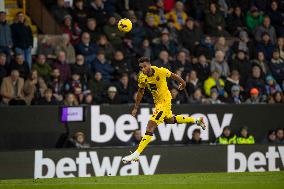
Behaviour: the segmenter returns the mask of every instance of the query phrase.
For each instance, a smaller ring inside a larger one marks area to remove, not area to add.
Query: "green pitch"
[[[181,174],[174,174],[154,175],[148,176],[106,177],[76,178],[58,179],[40,179],[4,180],[0,180],[0,189],[77,189],[94,189],[98,188],[103,189],[138,189],[142,188],[151,189],[163,188],[164,189],[184,189],[182,188],[195,189],[235,189],[277,189],[284,189],[284,172],[265,172],[263,173],[203,173]]]

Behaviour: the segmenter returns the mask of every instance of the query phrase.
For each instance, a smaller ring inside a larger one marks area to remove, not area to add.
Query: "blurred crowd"
[[[67,105],[90,104],[110,104],[133,103],[136,95],[137,87],[137,74],[139,70],[136,59],[141,56],[150,57],[153,65],[160,67],[165,67],[184,78],[187,84],[186,90],[182,91],[177,90],[178,84],[173,81],[169,81],[169,87],[173,98],[172,104],[220,104],[227,103],[234,104],[283,103],[284,75],[284,2],[280,0],[180,0],[75,0],[71,3],[65,0],[46,0],[46,5],[54,17],[62,27],[62,35],[59,42],[55,45],[52,41],[50,36],[46,35],[38,44],[35,56],[31,52],[33,45],[33,38],[30,26],[26,23],[24,14],[19,12],[11,26],[6,20],[6,12],[0,12],[0,79],[1,87],[0,96],[2,104],[11,105],[50,105],[63,104]],[[118,19],[127,17],[133,22],[133,30],[128,33],[119,32],[117,28]],[[143,103],[152,103],[151,95],[147,92],[143,99]]]

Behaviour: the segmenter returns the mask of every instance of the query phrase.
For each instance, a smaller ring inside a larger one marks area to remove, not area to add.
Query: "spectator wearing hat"
[[[80,42],[80,36],[82,31],[78,24],[75,22],[73,20],[71,16],[72,15],[66,15],[64,18],[62,28],[63,33],[65,33],[69,35],[69,37],[71,44],[75,46],[76,45]]]
[[[262,39],[261,41],[257,43],[256,47],[256,51],[258,52],[262,51],[264,54],[267,61],[270,61],[272,57],[273,52],[275,48],[275,47],[271,42],[270,37],[268,33],[264,32],[262,35]]]
[[[237,142],[237,144],[253,144],[255,143],[255,139],[254,139],[253,135],[249,134],[248,129],[248,127],[242,127],[240,130],[239,135],[238,135],[236,140]]]
[[[98,46],[93,42],[91,40],[90,34],[86,32],[83,32],[81,37],[81,41],[76,47],[76,53],[84,55],[85,59],[85,63],[88,65],[91,65],[95,59],[96,58],[96,54],[98,51]]]
[[[63,82],[69,81],[67,80],[69,79],[71,75],[71,71],[70,66],[67,62],[66,59],[66,55],[64,51],[59,51],[58,54],[57,61],[52,65],[53,69],[56,68],[59,70],[60,74],[60,80]]]
[[[249,94],[250,92],[250,96],[246,101],[247,104],[257,104],[261,103],[261,100],[259,94],[259,90],[256,88],[251,88]]]
[[[52,69],[50,65],[46,62],[46,58],[45,55],[41,54],[38,54],[37,58],[35,63],[33,64],[32,69],[36,70],[39,76],[40,77],[41,77],[45,80],[49,80],[52,72]]]
[[[240,91],[240,86],[238,85],[233,85],[231,88],[230,94],[228,98],[227,99],[227,103],[232,104],[239,104],[243,103],[244,99],[243,101],[243,98],[240,93],[241,89]]]
[[[106,81],[110,81],[111,77],[112,79],[112,74],[113,74],[115,70],[108,60],[105,57],[104,52],[100,51],[99,50],[96,56],[95,61],[92,63],[91,68],[93,73],[100,72],[102,75],[102,79]]]
[[[223,36],[228,37],[229,35],[229,34],[225,29],[225,20],[223,16],[219,10],[217,10],[217,6],[214,2],[210,3],[209,10],[205,15],[205,25],[206,31],[209,35],[216,36]]]
[[[248,70],[251,70],[251,63],[248,59],[245,52],[242,50],[238,50],[237,55],[232,61],[231,64],[231,70],[237,70],[239,72],[240,76],[240,85],[243,86],[244,86],[249,76],[249,74]]]
[[[63,51],[65,52],[66,58],[66,62],[69,64],[74,64],[75,62],[75,50],[73,46],[70,41],[70,36],[67,34],[63,34],[61,37],[60,43],[59,44],[56,48],[56,54],[58,54],[58,52]]]
[[[266,94],[268,95],[272,95],[276,93],[277,92],[282,92],[282,90],[280,86],[273,77],[272,75],[268,75],[266,78],[266,84],[265,86],[266,90]]]
[[[122,39],[125,35],[125,33],[124,32],[120,32],[117,28],[116,22],[116,18],[114,16],[110,16],[112,17],[109,17],[108,22],[105,26],[104,24],[103,30],[112,46],[116,48],[119,48],[122,43]]]
[[[95,102],[100,103],[102,102],[103,95],[106,90],[107,92],[108,85],[109,83],[107,81],[103,80],[102,75],[100,72],[96,72],[93,77],[89,80],[88,85],[88,87],[91,91],[91,93],[93,97]]]
[[[31,69],[32,63],[32,56],[31,52],[33,45],[33,38],[31,29],[27,22],[23,13],[22,12],[18,12],[16,16],[16,22],[11,25],[12,35],[13,42],[16,54],[23,54],[24,56],[24,60],[28,63],[29,69]]]
[[[197,72],[198,78],[199,78],[201,82],[203,82],[209,77],[210,73],[210,65],[209,65],[205,55],[203,54],[201,54],[198,58],[198,62],[194,64],[193,65],[193,69]]]
[[[257,26],[263,23],[263,18],[264,20],[262,13],[260,12],[259,11],[257,7],[253,6],[252,6],[250,10],[251,11],[248,11],[246,18],[246,23],[247,27],[251,33],[252,32],[253,32]]]
[[[80,75],[80,79],[85,82],[89,81],[88,80],[91,76],[91,70],[90,70],[88,65],[85,63],[85,59],[83,55],[82,54],[78,54],[76,57],[76,61],[74,65],[73,63],[71,66],[71,72],[72,74],[76,73]]]
[[[271,42],[273,45],[276,44],[277,40],[275,28],[271,25],[271,21],[269,17],[270,16],[265,16],[263,21],[262,25],[257,26],[255,30],[255,38],[257,42],[260,42],[262,39],[262,34],[264,33],[268,33],[270,37]]]
[[[275,144],[276,142],[277,137],[276,139],[276,134],[275,130],[269,130],[266,136],[266,137],[262,142],[262,143],[267,144]]]
[[[280,56],[280,54],[278,50],[274,50],[270,64],[270,67],[272,75],[273,75],[278,83],[282,83],[284,79],[284,58],[283,60]]]
[[[92,43],[96,43],[98,42],[101,35],[103,35],[102,31],[97,26],[97,22],[95,18],[88,18],[86,22],[86,26],[84,28],[83,32],[86,32],[90,34],[90,38]]]
[[[107,91],[107,93],[105,97],[103,99],[102,103],[105,104],[120,104],[121,102],[119,94],[117,92],[117,88],[114,86],[110,86]]]
[[[234,85],[240,86],[240,75],[238,71],[236,70],[232,70],[230,76],[226,78],[225,85],[225,89],[228,94],[231,94],[231,90]]]
[[[220,96],[225,97],[227,95],[224,88],[225,84],[223,80],[220,78],[220,74],[219,71],[215,70],[213,70],[210,77],[206,80],[205,79],[204,85],[204,89],[205,93],[207,96],[211,96],[211,90],[212,88],[216,88]]]
[[[167,20],[173,20],[174,25],[177,30],[181,30],[183,25],[185,25],[185,23],[188,17],[185,11],[184,10],[184,6],[182,2],[177,1],[175,4],[175,6],[173,10],[169,12],[166,16]]]
[[[215,58],[212,59],[210,66],[211,72],[215,70],[216,70],[220,73],[222,78],[226,78],[230,73],[230,71],[227,61],[225,59],[225,55],[223,51],[219,50],[215,52]]]
[[[64,17],[69,14],[70,14],[71,11],[70,8],[65,5],[65,0],[57,0],[57,1],[56,5],[53,6],[51,10],[52,10],[53,14],[54,15],[56,20],[60,23],[62,23],[64,19]]]
[[[229,126],[225,126],[223,129],[223,131],[221,135],[222,136],[220,136],[216,139],[216,143],[219,144],[226,145],[231,144],[235,144],[237,143],[236,139],[237,139],[236,135],[232,132],[230,127]]]
[[[0,11],[0,52],[6,53],[7,61],[8,65],[10,63],[11,49],[13,45],[12,34],[11,28],[10,26],[7,22],[6,17],[6,12],[4,11]]]
[[[263,78],[263,73],[261,72],[261,68],[259,66],[255,65],[256,66],[253,66],[251,70],[251,74],[248,79],[246,83],[245,90],[248,91],[253,88],[257,88],[260,94],[261,95],[265,94],[266,90],[265,89],[265,82]]]
[[[200,27],[196,26],[194,23],[194,19],[191,17],[189,17],[186,22],[186,24],[183,29],[179,32],[179,41],[182,45],[183,47],[187,49],[191,52],[194,52],[194,47],[198,45],[203,37],[203,33]]]
[[[0,52],[0,85],[2,82],[3,78],[7,76],[8,75],[8,71],[6,63],[6,54]]]
[[[271,72],[270,71],[268,64],[269,66],[269,62],[265,59],[264,53],[261,51],[260,50],[257,54],[257,55],[256,59],[254,59],[251,61],[252,65],[256,65],[260,67],[262,71],[265,75]]]
[[[275,28],[277,35],[278,36],[282,36],[283,38],[284,34],[284,16],[280,10],[279,11],[279,6],[278,1],[272,1],[270,7],[271,8],[269,12],[268,13],[269,18],[270,16],[271,22],[271,23]]]

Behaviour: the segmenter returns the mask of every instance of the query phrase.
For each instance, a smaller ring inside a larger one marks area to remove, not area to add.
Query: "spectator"
[[[239,88],[240,90],[240,75],[238,71],[236,70],[232,70],[232,71],[229,77],[226,78],[225,85],[225,89],[228,94],[231,94],[231,90],[234,85],[237,85]]]
[[[54,63],[53,62],[56,58],[56,51],[53,45],[53,43],[52,38],[46,35],[45,35],[41,41],[39,42],[37,50],[37,55],[41,54],[45,55],[46,59],[47,57],[47,62],[50,64]]]
[[[75,46],[76,45],[80,42],[80,36],[82,31],[81,28],[79,28],[78,24],[74,22],[71,16],[71,14],[70,16],[69,14],[65,16],[64,19],[62,27],[63,33],[68,34],[69,36],[69,37],[71,44]]]
[[[96,72],[94,75],[94,78],[90,80],[88,84],[88,88],[90,89],[95,102],[100,103],[102,102],[103,93],[107,90],[108,84],[108,82],[102,79],[102,74],[100,72]]]
[[[96,54],[98,50],[98,46],[95,43],[91,42],[90,35],[89,33],[85,32],[84,31],[81,37],[81,42],[76,46],[76,50],[77,54],[81,54],[85,56],[85,61],[87,65],[91,65],[95,59],[96,58]]]
[[[273,45],[276,44],[277,41],[275,28],[271,25],[271,21],[269,17],[270,16],[265,16],[263,21],[262,25],[257,26],[256,30],[255,31],[255,38],[257,42],[259,42],[263,39],[262,38],[263,33],[267,33],[270,37],[271,42]]]
[[[224,54],[225,59],[226,59],[228,55],[229,47],[228,45],[225,37],[221,36],[222,37],[218,37],[214,47],[215,48],[215,52],[220,51],[222,51]],[[216,53],[215,54],[216,56]]]
[[[70,14],[70,8],[65,6],[65,0],[57,0],[57,4],[56,5],[51,8],[53,9],[51,9],[54,15],[56,20],[60,23],[64,21],[63,20],[65,16]]]
[[[284,99],[283,94],[282,92],[277,92],[273,95],[274,101],[274,102],[280,104],[280,103],[284,103]]]
[[[65,52],[66,57],[66,61],[68,64],[72,64],[75,63],[75,50],[71,43],[70,44],[70,39],[68,34],[63,34],[61,39],[61,43],[57,46],[56,50],[56,54],[58,54],[58,52],[63,51]]]
[[[70,78],[71,74],[70,66],[66,61],[66,55],[64,51],[59,51],[58,53],[58,57],[56,62],[53,64],[53,68],[55,68],[59,69],[60,73],[60,80],[64,82],[68,80]]]
[[[268,33],[263,33],[262,36],[262,38],[261,42],[258,43],[256,47],[257,52],[258,52],[262,51],[264,54],[267,61],[271,60],[273,52],[275,48],[275,47],[271,42],[270,37]]]
[[[177,1],[175,5],[175,8],[166,15],[166,18],[169,20],[173,20],[174,25],[177,30],[181,30],[183,25],[184,25],[188,17],[185,11],[184,10],[184,6],[182,2]]]
[[[174,104],[184,104],[186,101],[183,95],[180,93],[179,92],[176,88],[173,88],[170,90],[172,98],[171,103]]]
[[[176,70],[179,70],[183,72],[183,73],[187,73],[191,71],[193,68],[192,69],[192,65],[187,59],[187,54],[184,50],[180,50],[182,51],[179,51],[176,57],[176,59],[175,63],[173,63],[172,69],[175,73]]]
[[[142,24],[137,18],[135,15],[133,16],[132,16],[130,20],[131,20],[132,24],[132,29],[130,33],[129,34],[131,40],[132,38],[134,46],[137,47],[140,45],[141,45],[141,43],[145,37],[146,33],[145,34],[145,30]]]
[[[277,92],[282,92],[282,90],[279,84],[277,84],[277,83],[273,77],[274,76],[268,75],[266,78],[266,87],[265,85],[266,90],[266,94],[268,95],[272,95],[276,93]]]
[[[72,17],[73,17],[75,22],[78,23],[78,24],[80,28],[84,28],[85,24],[86,24],[87,18],[89,14],[89,10],[87,9],[85,3],[84,5],[84,0],[75,0],[74,3],[74,7],[72,11]]]
[[[156,42],[159,37],[161,32],[160,31],[158,27],[155,23],[155,21],[153,17],[152,16],[148,18],[146,16],[147,21],[146,19],[145,33],[146,31],[146,37],[149,39],[150,43],[155,42]]]
[[[223,51],[219,50],[215,52],[215,58],[212,59],[211,66],[211,72],[215,71],[215,70],[219,72],[220,73],[222,78],[226,78],[229,75],[230,71],[228,64],[225,60],[225,55]]]
[[[4,78],[1,85],[1,92],[2,100],[4,104],[15,105],[25,105],[24,96],[24,90],[23,92],[24,84],[24,79],[20,77],[20,74],[18,70],[12,70],[11,73],[11,75]]]
[[[243,101],[243,98],[240,93],[240,89],[239,85],[233,85],[231,88],[231,92],[227,100],[227,103],[232,104],[239,104],[243,103],[244,99]]]
[[[254,88],[250,89],[250,99],[249,97],[246,101],[247,104],[257,104],[261,103],[261,100],[259,94],[259,90],[257,88]]]
[[[277,49],[279,50],[280,56],[283,60],[284,58],[284,37],[279,37],[277,41]]]
[[[103,0],[91,0],[90,3],[90,17],[95,18],[97,20],[98,26],[102,26],[106,23],[107,19],[108,14],[109,16],[110,10],[107,10],[107,7]]]
[[[236,140],[237,142],[237,144],[254,144],[255,142],[255,140],[253,136],[249,134],[248,129],[247,127],[242,127],[240,130],[239,136],[238,136]]]
[[[247,54],[248,58],[253,58],[255,55],[255,47],[254,43],[250,40],[247,32],[243,30],[239,32],[239,39],[233,43],[232,47],[231,48],[233,52],[233,56],[238,53],[239,50],[241,50]]]
[[[204,39],[202,39],[200,44],[195,48],[194,55],[195,56],[205,55],[206,58],[211,60],[215,54],[214,46],[212,42],[211,37],[207,35]]]
[[[10,63],[11,49],[13,45],[12,34],[10,25],[7,23],[6,16],[6,12],[2,11],[0,11],[0,52],[5,53],[5,56],[6,54],[8,64]]]
[[[279,52],[280,51],[274,50],[270,64],[270,67],[272,74],[275,78],[278,83],[282,83],[284,79],[284,59],[281,58]]]
[[[203,101],[202,90],[198,88],[198,90],[197,88],[191,96],[190,95],[189,103],[192,104],[202,104],[204,100]]]
[[[202,31],[199,27],[194,24],[194,19],[190,17],[189,17],[186,22],[186,24],[184,28],[179,32],[179,42],[181,43],[183,47],[187,49],[191,52],[195,52],[194,51],[195,46],[199,45],[200,42],[203,36],[203,32]]]
[[[73,63],[71,66],[71,72],[72,74],[76,74],[80,75],[80,77],[83,82],[87,82],[91,75],[91,74],[90,70],[88,66],[85,62],[84,56],[82,54],[78,54],[76,57],[76,61],[74,65]]]
[[[140,142],[142,138],[141,131],[142,130],[137,129],[135,130],[134,130],[131,138],[129,142],[128,142],[130,146],[135,146],[139,145]]]
[[[63,103],[65,106],[78,106],[79,105],[78,101],[73,93],[68,93],[66,96],[66,97]]]
[[[205,25],[206,31],[209,35],[214,36],[223,36],[227,37],[229,36],[228,32],[225,29],[225,22],[224,18],[220,12],[221,11],[217,10],[217,5],[214,3],[210,3],[209,11],[205,14]]]
[[[18,12],[16,16],[17,16],[16,22],[11,26],[12,32],[12,37],[15,50],[16,53],[19,54],[23,54],[24,56],[24,60],[28,63],[29,69],[31,69],[32,63],[32,56],[31,52],[33,45],[33,38],[31,29],[26,20],[23,13],[22,12]]]
[[[225,145],[230,144],[235,144],[237,143],[237,139],[236,135],[232,133],[231,128],[229,126],[225,126],[223,129],[223,131],[220,137],[217,138],[216,141],[217,144],[221,144]]]
[[[99,41],[99,39],[102,34],[103,33],[99,30],[101,29],[97,27],[97,23],[96,19],[92,18],[88,18],[87,21],[86,25],[86,29],[83,31],[90,34],[91,43],[95,43]]]
[[[129,82],[129,78],[127,74],[125,73],[123,74],[122,74],[119,81],[116,86],[117,88],[118,94],[120,97],[121,103],[130,103],[131,101],[131,99],[134,93],[134,89],[133,88],[130,84]]]
[[[86,93],[84,100],[84,105],[91,105],[95,104],[94,101],[93,97],[91,93],[87,94]]]
[[[8,72],[6,62],[6,55],[4,53],[0,53],[0,85],[2,82],[3,78],[7,76],[8,74]]]
[[[188,94],[193,94],[195,90],[202,87],[202,83],[197,76],[197,72],[195,70],[191,70],[186,76],[186,80],[185,78],[186,84],[186,90]]]
[[[104,52],[100,51],[98,51],[97,56],[94,62],[91,66],[92,66],[92,69],[93,73],[98,72],[100,72],[102,75],[103,80],[110,81],[110,80],[112,77],[112,73],[114,72],[114,68],[113,67],[105,57]]]
[[[241,77],[240,78],[240,84],[243,86],[246,82],[249,76],[249,74],[248,70],[251,70],[251,64],[249,60],[248,60],[246,55],[244,51],[243,50],[239,50],[235,59],[233,60],[232,61],[231,66],[231,70],[237,70],[239,73]]]
[[[64,83],[61,79],[60,74],[60,70],[58,68],[54,68],[51,75],[51,79],[52,80],[48,81],[48,88],[51,88],[53,92],[53,96],[55,97],[57,101],[62,101],[63,99],[62,95],[63,93],[63,87]]]
[[[104,98],[102,103],[107,104],[118,104],[122,101],[120,101],[119,93],[118,95],[117,90],[115,86],[110,86],[108,89],[107,94]]]
[[[280,128],[276,129],[276,139],[277,137],[276,141],[277,143],[282,144],[284,143],[284,129],[283,128]]]
[[[260,67],[255,65],[255,66],[252,67],[251,74],[246,83],[246,87],[245,89],[246,91],[250,91],[250,89],[255,88],[257,88],[260,94],[261,95],[265,94],[266,90],[265,89],[265,82],[263,78],[263,73],[262,75]]]
[[[103,28],[103,30],[112,46],[116,48],[120,47],[120,46],[122,43],[122,38],[123,38],[125,34],[124,32],[120,32],[117,28],[116,22],[116,18],[114,16],[110,16],[112,17],[109,17],[108,22]]]
[[[219,95],[218,90],[216,88],[212,88],[210,94],[210,98],[209,98],[205,101],[206,105],[207,103],[212,104],[222,104],[221,100],[218,99]]]
[[[177,43],[176,45],[171,39],[170,41],[169,34],[168,30],[164,30],[161,35],[160,41],[156,46],[154,49],[155,49],[156,53],[155,52],[155,57],[157,57],[161,51],[167,51],[170,57],[170,59],[174,59],[173,58],[178,51]]]
[[[79,93],[83,92],[87,90],[87,84],[81,80],[80,75],[76,73],[73,73],[71,79],[67,82],[64,84],[64,89],[65,93],[73,92],[75,94],[76,89],[78,93],[78,89],[79,87],[81,91]]]
[[[98,50],[101,51],[105,52],[105,55],[106,59],[111,60],[112,57],[114,52],[114,49],[107,39],[108,38],[104,35],[100,35],[102,36],[99,36],[98,45]]]
[[[197,73],[198,77],[201,81],[202,82],[203,82],[209,77],[210,73],[210,67],[208,63],[205,55],[201,54],[198,58],[198,62],[194,64],[193,63],[193,68]]]
[[[264,144],[275,144],[276,142],[276,134],[275,130],[269,130],[269,132],[268,132],[266,137],[263,141]]]
[[[245,27],[245,20],[243,11],[240,6],[237,6],[233,8],[233,12],[230,14],[228,16],[226,23],[228,32],[230,32],[233,36],[237,36],[239,32],[243,30]]]
[[[73,137],[69,139],[69,147],[71,147],[79,149],[85,149],[90,148],[90,146],[85,140],[85,134],[81,132],[76,132],[73,136]]]
[[[220,74],[217,70],[213,70],[215,71],[212,71],[211,75],[206,81],[205,79],[204,85],[204,89],[205,93],[207,96],[211,96],[211,90],[212,88],[216,88],[220,96],[225,97],[223,96],[227,96],[226,95],[224,88],[225,84],[224,81],[220,78]]]
[[[54,98],[53,94],[52,89],[47,88],[44,92],[44,96],[34,102],[34,105],[58,105],[58,101]]]
[[[255,28],[262,23],[263,23],[263,18],[264,20],[262,13],[260,12],[259,11],[257,7],[253,6],[252,6],[250,10],[247,14],[246,19],[246,23],[247,27],[250,32],[254,32]]]
[[[284,16],[279,9],[278,4],[278,2],[276,1],[272,1],[271,4],[271,8],[270,6],[271,10],[268,13],[269,18],[270,16],[271,22],[271,23],[275,28],[277,35],[278,36],[282,36],[283,38],[284,34]]]
[[[24,61],[24,56],[21,54],[17,54],[15,58],[15,61],[10,64],[9,69],[12,70],[18,70],[20,74],[20,77],[24,79],[26,79],[28,77],[30,70],[28,65],[26,61]]]
[[[166,50],[162,50],[159,54],[159,58],[153,62],[153,65],[159,67],[163,67],[168,69],[171,70],[171,63],[169,59],[169,55],[167,51]]]
[[[190,141],[189,139],[189,144],[203,144],[203,142],[200,135],[201,135],[201,133],[200,129],[194,129],[192,133],[192,137]]]
[[[36,62],[33,64],[32,69],[37,71],[38,75],[44,79],[45,80],[49,80],[52,72],[52,68],[50,66],[46,61],[46,58],[44,54],[38,54]]]
[[[268,64],[267,60],[266,60],[263,52],[261,51],[260,50],[257,54],[257,59],[255,59],[251,61],[252,65],[256,65],[260,67],[262,72],[266,75],[267,74],[270,72],[268,65]]]
[[[150,42],[147,38],[143,40],[141,47],[140,47],[138,52],[137,53],[138,56],[140,57],[144,56],[145,57],[149,57],[150,59],[154,57],[154,54],[152,49],[150,45]]]
[[[131,74],[133,70],[131,63],[126,59],[125,60],[124,54],[121,50],[117,50],[116,52],[115,50],[114,56],[114,60],[112,62],[112,66],[114,67],[115,71],[115,75],[120,75],[124,73]]]

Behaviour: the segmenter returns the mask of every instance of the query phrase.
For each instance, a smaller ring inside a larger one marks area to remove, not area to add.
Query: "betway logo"
[[[284,146],[280,146],[276,147],[274,146],[270,146],[268,147],[268,151],[264,153],[260,152],[254,152],[252,153],[247,157],[244,153],[235,151],[235,145],[229,145],[228,148],[227,155],[228,159],[227,166],[227,171],[230,172],[243,172],[247,171],[252,172],[276,171],[280,171],[280,167],[277,167],[277,163],[276,163],[279,157],[281,160],[283,168],[284,166]],[[236,162],[238,162],[237,166]]]
[[[139,115],[138,113],[137,119],[129,114],[122,114],[115,120],[109,115],[100,113],[100,106],[91,106],[91,141],[99,143],[104,143],[110,141],[115,135],[120,141],[125,142],[129,141],[132,135],[131,131],[140,128],[142,132],[142,134],[145,133],[147,124],[150,117],[150,108],[141,108]],[[185,133],[191,140],[193,130],[196,128],[196,124],[186,128],[186,124],[161,124],[158,128],[158,132],[162,141],[169,141],[172,133],[174,141],[181,141]],[[230,125],[233,115],[232,113],[228,113],[224,114],[222,120],[218,120],[217,114],[198,114],[189,115],[193,117],[198,117],[203,116],[206,124],[212,127],[212,130],[217,138],[221,134],[224,127]],[[201,138],[204,140],[209,140],[209,131],[208,129],[204,130],[201,130]],[[102,124],[104,125],[104,129],[102,129]],[[184,114],[182,115],[188,116],[188,114]],[[156,139],[154,136],[152,140]]]
[[[56,162],[50,158],[43,157],[43,151],[39,150],[35,152],[34,174],[34,178],[52,178],[56,177],[60,178],[75,177],[105,176],[106,175],[111,176],[122,175],[120,176],[131,175],[139,175],[139,169],[141,166],[142,174],[149,175],[153,175],[155,172],[160,159],[160,155],[153,155],[148,163],[146,156],[140,156],[139,162],[129,164],[121,166],[121,156],[107,157],[102,157],[99,161],[98,155],[96,151],[83,152],[79,152],[78,157],[73,158],[69,157],[64,157],[60,159]],[[92,171],[88,173],[88,167],[91,168],[92,166]]]

